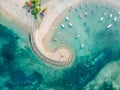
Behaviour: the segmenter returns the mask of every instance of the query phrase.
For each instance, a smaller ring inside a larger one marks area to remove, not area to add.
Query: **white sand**
[[[12,19],[13,19],[24,26],[25,26],[29,29],[31,29],[34,17],[33,19],[33,16],[31,14],[27,14],[27,12],[24,8],[23,10],[24,3],[25,5],[26,0],[0,0],[0,6],[3,8],[0,10],[4,9],[9,15],[9,17],[10,15]]]
[[[30,32],[32,28],[33,29],[35,26],[34,25],[35,21],[33,15],[32,15],[29,13],[27,13],[27,9],[26,11],[23,7],[24,6],[26,1],[30,1],[28,0],[0,0],[0,11],[5,10],[3,11],[7,13],[5,14],[9,14],[5,16],[7,16],[11,19],[22,25],[22,26],[26,28],[27,28]],[[41,0],[43,7],[48,5],[48,3],[49,5],[48,0]],[[41,21],[40,18],[39,20]]]

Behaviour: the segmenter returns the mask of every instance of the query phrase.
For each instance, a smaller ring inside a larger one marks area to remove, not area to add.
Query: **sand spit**
[[[34,50],[41,59],[41,57],[46,61],[52,63],[50,64],[54,64],[60,66],[61,66],[69,64],[72,60],[73,59],[72,55],[73,55],[71,51],[67,48],[63,47],[60,47],[53,51],[47,50],[43,44],[43,40],[45,36],[46,38],[46,35],[49,31],[52,25],[56,20],[57,16],[58,18],[60,14],[66,9],[80,2],[82,0],[69,0],[71,1],[67,0],[63,0],[62,2],[58,1],[55,2],[51,0],[51,4],[49,6],[46,14],[42,21],[40,26],[39,29],[34,31],[31,35],[31,43]]]

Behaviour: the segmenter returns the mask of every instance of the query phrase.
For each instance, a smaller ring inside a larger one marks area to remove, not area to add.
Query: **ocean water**
[[[76,7],[70,10],[67,15],[68,16],[70,20],[66,22],[65,18],[61,21],[57,22],[56,26],[54,26],[55,32],[48,43],[49,49],[50,47],[54,48],[58,47],[62,45],[68,47],[74,52],[75,58],[71,64],[71,65],[63,67],[59,67],[51,65],[38,58],[31,48],[29,40],[29,31],[24,28],[17,23],[12,20],[9,20],[9,18],[5,18],[8,16],[2,16],[4,15],[0,14],[0,90],[84,90],[86,85],[92,80],[94,80],[94,79],[101,69],[106,66],[106,64],[111,62],[114,61],[119,61],[120,59],[120,16],[118,13],[118,9],[111,6],[107,4],[102,4],[104,3],[99,4],[96,2],[83,2],[83,3]],[[113,88],[112,84],[110,88],[106,88],[105,84],[103,88],[103,86],[98,89],[92,89],[95,90],[112,90],[117,89],[119,90],[119,88]],[[106,13],[105,17],[104,15],[104,20],[100,22],[100,19],[103,15],[105,11]],[[112,27],[108,29],[107,26],[112,23]],[[68,26],[69,22],[73,24],[73,27]],[[65,26],[64,30],[61,26],[61,23],[62,24],[66,25]],[[109,15],[113,12],[113,16],[110,19]],[[78,33],[80,36],[79,38],[75,38]],[[87,12],[88,16],[84,16],[85,12]],[[114,21],[114,17],[118,17],[116,21]],[[55,38],[59,39],[56,41],[52,40]],[[82,44],[84,44],[84,48],[81,47]],[[116,78],[115,76],[114,74],[114,78]],[[94,12],[93,10],[94,7]]]
[[[48,64],[43,62],[43,60],[39,59],[32,50],[30,45],[29,38],[29,32],[24,28],[17,23],[12,20],[8,19],[10,18],[5,18],[8,16],[2,16],[4,15],[0,14],[0,73],[1,71],[0,78],[0,90],[42,90],[51,88],[46,85],[50,82],[48,81],[53,81],[61,77],[62,72],[63,72],[61,68],[52,66]]]
[[[72,90],[82,90],[83,87],[96,76],[99,71],[100,70],[108,63],[114,61],[119,61],[120,57],[120,15],[118,14],[119,10],[117,7],[112,6],[107,3],[89,2],[82,2],[82,4],[81,4],[74,8],[74,7],[70,9],[66,15],[62,21],[58,21],[54,27],[54,29],[52,26],[51,30],[55,30],[55,32],[50,40],[48,44],[48,46],[55,48],[61,46],[65,46],[69,48],[73,51],[75,56],[75,60],[73,60],[73,62],[70,68],[65,70],[63,77],[58,85],[60,85],[62,86],[62,82],[65,82],[66,89],[69,88]],[[67,15],[69,18],[68,22],[65,18]],[[111,23],[113,27],[107,28]],[[70,28],[69,23],[72,23],[73,26],[71,27]],[[104,20],[100,21],[100,20],[102,16]],[[64,24],[65,28],[64,28],[60,25]],[[82,44],[84,44],[84,48],[80,48],[82,47]],[[77,35],[81,35],[78,38],[77,37],[76,39]],[[117,20],[113,20],[116,18],[117,18]],[[84,14],[87,13],[87,15]],[[99,89],[94,89],[97,90]]]

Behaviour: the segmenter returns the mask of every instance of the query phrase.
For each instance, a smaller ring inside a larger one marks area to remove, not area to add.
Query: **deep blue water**
[[[29,52],[33,53],[32,52],[28,46],[24,47],[26,48],[26,50],[21,48],[18,44],[18,43],[21,38],[20,36],[13,31],[6,27],[0,24],[0,78],[2,78],[0,81],[1,82],[0,85],[0,90],[21,90],[22,88],[23,87],[27,86],[31,86],[34,81],[36,81],[40,84],[42,80],[43,79],[41,74],[35,71],[30,74],[31,75],[26,75],[24,71],[24,68],[23,70],[18,66],[17,62],[24,60],[26,60],[26,58],[29,58],[34,60],[35,59],[32,59],[36,57],[31,58],[33,57],[29,54]],[[1,80],[4,79],[6,80],[3,81]],[[16,89],[20,87],[21,89]],[[26,66],[27,68],[27,63]],[[29,69],[28,67],[27,69]]]

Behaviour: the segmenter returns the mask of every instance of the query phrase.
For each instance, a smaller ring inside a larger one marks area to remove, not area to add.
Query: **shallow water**
[[[102,68],[109,62],[120,59],[120,15],[118,15],[119,9],[115,8],[113,7],[115,6],[111,6],[106,3],[90,2],[84,2],[83,4],[78,6],[78,7],[71,9],[67,15],[65,15],[69,17],[69,21],[66,20],[64,15],[64,19],[60,22],[56,22],[56,26],[54,26],[55,33],[53,35],[51,39],[48,44],[48,46],[55,48],[61,45],[63,45],[67,46],[74,51],[76,60],[74,60],[71,68],[67,70],[65,70],[65,73],[61,82],[66,82],[66,86],[71,87],[75,86],[73,90],[81,90],[81,88],[93,78],[99,71]],[[111,24],[112,24],[112,27],[108,28],[106,27]],[[103,21],[100,21],[101,16],[102,17],[104,17]],[[70,28],[69,23],[72,23],[73,26],[71,27]],[[61,24],[65,24],[65,28],[62,27]],[[79,34],[81,36],[78,38],[75,37]],[[84,44],[84,48],[81,48],[81,45]],[[117,17],[117,19],[115,22],[114,18]],[[86,17],[85,12],[87,12],[87,16]],[[110,17],[110,15],[112,12],[112,17]],[[56,39],[57,39],[57,41],[53,40]]]
[[[75,56],[75,60],[73,60],[73,63],[69,66],[63,67],[59,67],[53,66],[47,63],[43,62],[43,60],[39,59],[32,50],[30,46],[29,39],[29,32],[20,26],[20,25],[13,21],[5,18],[5,16],[0,15],[0,73],[1,71],[0,78],[0,90],[51,90],[82,90],[92,79],[93,81],[95,77],[102,68],[108,63],[112,61],[116,61],[120,60],[120,15],[118,15],[118,10],[111,7],[106,4],[99,4],[99,6],[95,6],[98,4],[95,2],[93,3],[88,3],[87,7],[85,2],[84,4],[78,6],[79,10],[78,12],[74,9],[67,15],[70,19],[70,21],[66,21],[65,19],[59,22],[58,23],[55,27],[55,32],[53,35],[49,43],[49,47],[55,48],[61,45],[65,45],[66,47],[68,46],[74,52]],[[103,17],[103,15],[106,10],[106,16],[105,16],[103,21],[101,23],[99,20],[102,15]],[[111,23],[114,25],[109,29],[106,28],[108,24],[109,24]],[[69,27],[67,22],[70,22],[73,24],[73,27]],[[114,11],[113,16],[110,20],[109,16],[112,11],[113,13]],[[65,29],[61,28],[61,23],[65,24]],[[84,12],[88,12],[88,17],[84,16]],[[76,34],[80,34],[80,38],[75,38]],[[52,40],[53,38],[57,38],[59,40],[56,42]],[[117,21],[113,21],[113,20],[115,16],[117,17]],[[84,44],[84,48],[81,48],[82,43]],[[93,7],[95,9],[93,13],[92,11]],[[82,17],[81,19],[79,16],[80,14]],[[104,87],[103,86],[103,90],[106,88]],[[59,32],[60,34],[57,33]]]

